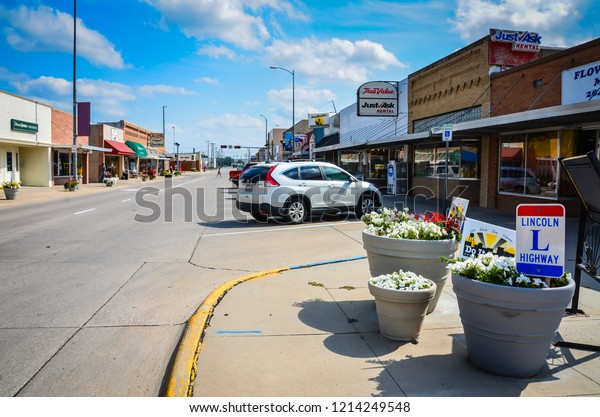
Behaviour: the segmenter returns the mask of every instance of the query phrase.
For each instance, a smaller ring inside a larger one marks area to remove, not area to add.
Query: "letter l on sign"
[[[516,230],[516,252],[515,256],[517,272],[532,276],[559,278],[565,273],[565,207],[560,204],[522,204],[517,207]]]

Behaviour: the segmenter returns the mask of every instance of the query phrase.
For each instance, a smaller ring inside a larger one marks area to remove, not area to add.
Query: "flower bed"
[[[369,280],[371,284],[381,288],[396,290],[406,291],[427,289],[433,287],[433,282],[413,272],[405,272],[401,270],[400,271],[374,277]]]
[[[443,258],[448,264],[448,268],[454,273],[470,279],[497,285],[509,286],[527,288],[552,288],[564,286],[568,284],[568,280],[571,276],[570,273],[565,273],[563,277],[550,279],[550,284],[546,283],[543,279],[534,277],[529,277],[521,273],[518,273],[516,269],[516,262],[514,258],[498,256],[491,253],[485,253],[477,257],[473,257],[465,259],[453,259]]]
[[[423,240],[432,240],[453,239],[460,240],[460,226],[459,221],[451,217],[446,217],[438,213],[409,213],[408,208],[401,212],[395,209],[383,208],[379,211],[366,214],[362,217],[363,222],[367,225],[366,231],[371,234],[378,236],[393,238]]]

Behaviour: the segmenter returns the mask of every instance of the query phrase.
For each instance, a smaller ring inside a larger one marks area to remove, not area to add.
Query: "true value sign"
[[[522,204],[517,207],[516,230],[516,253],[515,258],[517,271],[524,274],[534,276],[557,278],[563,276],[565,261],[565,207],[560,204],[546,204],[544,205]]]

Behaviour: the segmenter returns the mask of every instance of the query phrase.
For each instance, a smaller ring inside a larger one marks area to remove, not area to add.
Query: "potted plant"
[[[107,187],[111,187],[116,184],[117,180],[117,178],[112,176],[107,176],[103,181]]]
[[[19,190],[21,183],[21,181],[15,181],[14,180],[7,182],[3,182],[2,185],[6,199],[8,200],[12,200],[16,199],[16,196]]]
[[[78,187],[79,182],[75,180],[68,180],[64,185],[65,190],[70,191],[75,191]]]
[[[428,313],[433,312],[442,293],[446,280],[450,278],[451,273],[440,259],[442,256],[451,258],[458,251],[460,239],[460,225],[458,220],[435,213],[418,214],[409,212],[407,208],[401,212],[395,209],[384,208],[380,210],[364,215],[361,220],[368,226],[362,231],[363,246],[366,251],[371,275],[376,276],[400,270],[411,271],[430,279],[436,284],[436,294],[434,298],[429,304]]]
[[[463,326],[469,359],[475,365],[487,371],[501,375],[515,377],[528,377],[538,374],[546,363],[546,357],[566,309],[570,302],[575,290],[575,284],[568,273],[559,278],[547,279],[527,276],[517,272],[514,258],[496,256],[492,252],[465,259],[445,259],[452,274],[453,290],[457,297],[460,315]]]
[[[432,281],[414,273],[400,271],[371,278],[368,282],[368,287],[371,294],[375,298],[376,308],[381,334],[387,338],[399,341],[413,341],[418,338],[427,309],[436,292],[436,284]]]

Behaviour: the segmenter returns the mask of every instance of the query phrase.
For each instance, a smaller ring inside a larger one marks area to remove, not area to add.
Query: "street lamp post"
[[[176,126],[172,125],[173,137],[173,144],[174,146],[178,146],[178,145],[175,140],[175,127]],[[176,152],[176,168],[178,165],[178,152]]]
[[[163,122],[163,140],[166,141],[165,120],[165,108],[167,107],[165,104],[163,107],[162,105]]]
[[[178,142],[174,142],[174,144],[176,147],[176,166],[179,171],[181,171],[181,169],[179,165],[179,148],[180,144]]]
[[[77,2],[78,1],[74,0],[73,5],[73,26],[74,24],[73,33],[73,86],[72,84],[73,111],[72,115],[73,117],[73,145],[72,150],[73,156],[72,161],[73,165],[72,169],[73,175],[73,180],[78,180],[77,173],[77,104],[76,81],[76,64],[77,60],[76,47],[76,38],[77,40],[76,32],[76,28],[77,24],[76,20],[77,12]]]
[[[265,119],[265,134],[266,146],[265,144],[266,150],[266,159],[268,162],[269,158],[269,147],[268,128],[268,122],[267,118],[263,115],[259,115]]]
[[[270,66],[270,69],[280,69],[285,71],[292,75],[292,140],[291,142],[292,150],[294,149],[295,131],[295,74],[294,70],[289,70],[285,68],[276,66]]]

